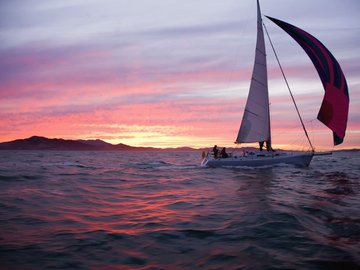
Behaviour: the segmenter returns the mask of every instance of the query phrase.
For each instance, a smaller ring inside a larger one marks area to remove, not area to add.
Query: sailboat
[[[257,0],[257,36],[254,65],[253,70],[248,97],[242,119],[239,131],[235,142],[236,144],[247,143],[260,143],[262,149],[262,144],[266,141],[267,149],[263,151],[251,152],[245,152],[237,154],[232,153],[226,158],[217,155],[214,151],[203,154],[203,159],[200,166],[209,167],[236,166],[246,166],[250,167],[263,166],[270,166],[283,163],[299,166],[308,166],[313,158],[316,154],[305,127],[275,50],[274,52],[292,99],[310,146],[309,151],[305,152],[299,152],[273,151],[271,145],[271,134],[269,100],[266,55],[264,35],[264,28],[267,34],[266,26],[263,24],[259,2]],[[340,144],[344,141],[348,115],[349,101],[349,95],[346,80],[339,64],[330,52],[320,41],[310,34],[299,28],[290,24],[274,18],[265,16],[290,35],[305,51],[312,61],[318,73],[324,88],[325,93],[317,118],[330,129],[333,131],[334,146]],[[269,38],[272,48],[274,48],[270,38]]]

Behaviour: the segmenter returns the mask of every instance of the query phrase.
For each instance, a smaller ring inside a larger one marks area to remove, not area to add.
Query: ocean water
[[[360,269],[360,152],[338,152],[330,156],[316,156],[308,169],[282,165],[271,168],[203,168],[199,166],[201,153],[123,152],[100,152],[0,151],[0,269],[243,269]]]

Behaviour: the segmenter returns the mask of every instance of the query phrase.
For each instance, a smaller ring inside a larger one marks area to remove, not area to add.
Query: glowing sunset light
[[[187,146],[198,148],[211,146],[215,144],[232,147],[239,127],[248,92],[253,63],[256,34],[256,1],[205,1],[173,3],[163,0],[130,2],[109,0],[105,3],[66,0],[58,3],[31,1],[19,5],[11,1],[3,1],[0,5],[0,128],[0,142],[38,135],[53,138],[78,139],[101,139],[110,143],[163,148]],[[360,60],[358,11],[360,6],[357,0],[334,1],[305,1],[290,4],[284,0],[261,1],[263,13],[300,26],[321,39],[338,60],[346,76],[350,95],[350,106],[348,127],[344,143],[337,148],[360,148]],[[266,24],[276,48],[305,123],[317,149],[332,149],[332,132],[316,120],[324,92],[319,78],[311,62],[299,46],[279,29],[264,18]],[[268,69],[274,147],[289,149],[307,147],[298,119],[270,47],[267,43]]]

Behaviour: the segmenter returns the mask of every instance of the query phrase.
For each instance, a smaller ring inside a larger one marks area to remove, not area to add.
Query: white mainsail
[[[257,38],[255,55],[255,59],[252,76],[249,93],[241,124],[237,138],[235,142],[238,143],[246,143],[264,141],[271,141],[270,128],[269,101],[268,88],[267,73],[266,56],[264,36],[259,2],[257,0]]]

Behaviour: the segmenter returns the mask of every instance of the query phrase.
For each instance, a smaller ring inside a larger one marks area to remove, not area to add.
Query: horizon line
[[[27,140],[35,137],[47,139],[52,140],[76,141],[80,142],[83,141],[99,141],[103,142],[112,146],[122,145],[134,148],[151,148],[155,150],[158,149],[163,150],[167,150],[185,148],[189,148],[193,150],[198,150],[211,149],[212,147],[213,146],[203,147],[184,146],[166,147],[144,146],[135,146],[127,144],[121,143],[115,144],[108,142],[105,140],[97,138],[95,139],[77,139],[55,138],[50,138],[43,136],[36,135],[32,135],[32,136],[25,138],[20,138],[9,141],[1,141],[0,144],[7,143],[9,143],[20,140]],[[341,148],[329,150],[324,149],[320,150],[321,152],[326,151],[333,151],[354,150],[360,150],[360,148],[355,146],[353,147]],[[222,146],[220,147],[225,147],[229,149],[238,148],[240,151],[240,149],[249,148],[259,148],[256,146],[243,146],[239,148],[239,147],[226,146]],[[274,149],[280,151],[284,150],[287,150],[285,146],[285,149],[280,148],[276,148]],[[293,149],[292,151],[299,151],[301,150],[297,150]],[[234,145],[238,145],[240,144],[236,144]]]

